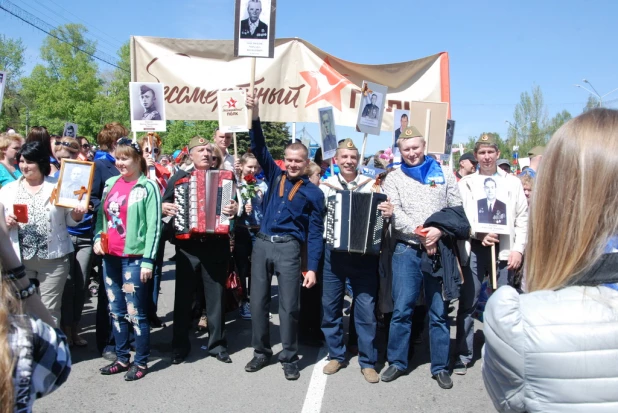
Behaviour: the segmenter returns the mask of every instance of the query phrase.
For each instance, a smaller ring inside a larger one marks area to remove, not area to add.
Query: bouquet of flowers
[[[243,189],[241,192],[241,196],[244,201],[250,204],[253,197],[257,196],[257,180],[254,175],[248,173],[243,179],[244,183],[242,185]]]

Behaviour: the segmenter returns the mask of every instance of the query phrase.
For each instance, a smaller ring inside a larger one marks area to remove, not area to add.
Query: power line
[[[88,52],[69,42],[51,33],[55,28],[37,17],[19,7],[7,0],[0,0],[0,9],[5,11],[10,14],[28,24],[38,29],[62,42],[71,46],[76,50],[81,52],[93,58],[112,66],[129,73],[131,71],[119,66],[115,63],[116,59],[108,55],[97,50],[93,53]]]

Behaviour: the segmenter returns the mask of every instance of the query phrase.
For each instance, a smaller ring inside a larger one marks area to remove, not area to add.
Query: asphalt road
[[[449,390],[442,390],[430,376],[427,337],[415,349],[409,374],[389,383],[368,384],[362,377],[356,357],[352,357],[348,367],[331,376],[324,376],[321,371],[326,353],[322,347],[300,346],[300,362],[301,378],[296,381],[286,381],[281,367],[276,361],[276,355],[281,349],[278,326],[276,286],[273,287],[271,334],[275,356],[270,365],[256,373],[245,373],[244,366],[252,358],[251,339],[251,323],[238,318],[237,311],[228,314],[226,327],[232,364],[224,364],[211,357],[200,346],[207,344],[207,334],[195,333],[192,338],[192,351],[186,362],[180,365],[171,365],[171,324],[174,294],[174,267],[171,262],[166,262],[159,304],[159,315],[168,326],[151,331],[151,353],[148,376],[136,382],[125,382],[122,375],[102,376],[97,369],[107,364],[96,351],[94,331],[96,297],[87,302],[82,321],[84,332],[83,337],[90,342],[86,348],[72,349],[73,368],[69,379],[60,389],[35,403],[34,412],[145,412],[149,413],[202,411],[217,412],[401,412],[405,411],[430,412],[493,412],[493,406],[485,391],[480,370],[480,360],[463,376],[453,375],[454,387]],[[475,341],[482,344],[482,323],[476,321]],[[172,248],[168,245],[166,258],[173,254]],[[476,358],[480,356],[480,345],[476,345]],[[456,332],[452,327],[452,339]]]

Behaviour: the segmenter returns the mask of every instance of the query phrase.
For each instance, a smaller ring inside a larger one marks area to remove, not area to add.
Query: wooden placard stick
[[[361,170],[363,166],[364,158],[366,147],[368,136],[367,132],[366,134],[365,132],[364,136],[361,153],[360,154],[358,165],[358,169]]]
[[[496,257],[495,244],[491,244],[491,258],[492,280],[492,287],[495,291],[497,288],[496,265]]]
[[[251,57],[251,75],[250,79],[249,96],[254,96],[255,81],[256,65],[256,59],[255,57]],[[247,126],[249,130],[252,129],[252,108],[248,108],[248,124]]]

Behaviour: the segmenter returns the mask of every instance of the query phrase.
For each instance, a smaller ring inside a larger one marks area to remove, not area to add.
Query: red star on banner
[[[334,107],[341,111],[341,90],[351,83],[349,80],[332,68],[329,62],[328,58],[324,58],[324,63],[318,71],[308,71],[300,72],[300,74],[310,87],[309,93],[305,107],[307,107],[322,100],[329,102]]]
[[[230,98],[230,100],[226,102],[228,106],[228,108],[236,108],[236,105],[237,101],[236,101],[232,98]]]

